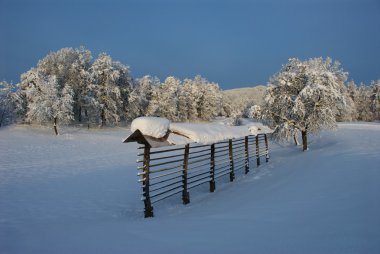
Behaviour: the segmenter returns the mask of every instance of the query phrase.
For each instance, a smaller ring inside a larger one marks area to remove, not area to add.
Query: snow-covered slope
[[[229,183],[227,178],[217,182],[215,193],[208,193],[208,185],[190,191],[191,204],[183,206],[179,196],[154,204],[155,218],[143,219],[143,207],[140,197],[141,188],[137,182],[136,165],[137,144],[121,144],[122,139],[131,132],[125,129],[99,130],[83,130],[67,129],[61,131],[62,135],[55,137],[50,130],[16,127],[0,129],[0,253],[380,253],[380,198],[380,124],[340,124],[337,132],[323,132],[319,137],[311,137],[310,150],[304,153],[292,145],[272,145],[271,161],[243,176],[243,172],[236,172],[236,181]]]
[[[261,85],[257,85],[259,86],[251,87],[240,88],[225,90],[223,91],[224,95],[229,98],[233,101],[243,101],[244,103],[261,105],[263,101],[266,88],[266,86]]]

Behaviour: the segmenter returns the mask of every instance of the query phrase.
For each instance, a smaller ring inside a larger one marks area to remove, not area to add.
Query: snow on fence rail
[[[240,138],[204,145],[193,143],[180,146],[174,146],[167,148],[152,148],[148,145],[138,148],[144,151],[138,154],[140,158],[137,162],[143,164],[137,168],[141,171],[137,174],[142,178],[138,180],[142,185],[142,199],[144,202],[144,217],[153,217],[153,204],[177,194],[182,193],[182,198],[183,204],[188,204],[190,200],[189,190],[203,184],[209,184],[210,188],[210,192],[214,192],[216,187],[216,179],[228,175],[231,182],[235,179],[235,174],[242,169],[246,175],[250,169],[250,160],[255,159],[258,167],[260,164],[260,158],[264,156],[267,163],[269,159],[269,152],[267,134],[259,134],[255,136],[251,135]]]

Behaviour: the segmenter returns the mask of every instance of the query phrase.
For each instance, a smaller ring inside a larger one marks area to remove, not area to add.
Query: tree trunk
[[[82,108],[83,107],[79,106],[78,113],[78,120],[80,124],[82,121]]]
[[[89,118],[87,109],[84,110],[84,111],[86,119],[87,119],[87,128],[90,129],[90,119]]]
[[[54,130],[56,135],[58,135],[57,124],[57,117],[54,117],[54,126],[53,124]]]
[[[103,109],[102,108],[101,115],[101,127],[104,127],[106,124],[105,113]]]
[[[307,132],[306,130],[301,132],[302,134],[303,147],[303,151],[307,151],[308,150],[307,137]]]
[[[295,133],[293,137],[294,139],[295,145],[298,146],[299,144],[297,137],[297,133]]]
[[[0,122],[0,128],[2,126],[3,118],[4,120],[5,111],[4,109],[1,113]]]

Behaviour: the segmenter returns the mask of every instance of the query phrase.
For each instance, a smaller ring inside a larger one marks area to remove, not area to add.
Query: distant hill
[[[266,86],[260,85],[258,86],[233,89],[225,90],[223,92],[226,97],[235,102],[240,101],[247,105],[248,104],[252,105],[256,104],[257,105],[261,105],[263,101],[264,94],[266,89]]]

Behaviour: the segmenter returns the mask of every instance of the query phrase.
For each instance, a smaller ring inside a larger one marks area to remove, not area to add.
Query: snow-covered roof
[[[131,124],[131,131],[134,132],[139,129],[144,135],[150,136],[156,138],[161,138],[167,135],[169,130],[170,122],[168,119],[160,117],[141,117],[134,119]]]
[[[244,137],[250,135],[256,135],[264,133],[272,133],[273,131],[268,127],[260,123],[250,123],[243,126],[231,126],[212,123],[170,123],[170,121],[165,118],[155,117],[140,117],[133,120],[131,127],[133,133],[123,142],[136,142],[148,145],[151,147],[158,147],[172,145],[186,144],[196,142],[196,143],[209,144],[216,143],[225,140]]]
[[[188,138],[194,142],[208,144],[215,143],[224,140],[243,137],[251,134],[249,130],[246,126],[229,126],[217,124],[207,123],[170,123],[170,131],[184,136]]]

